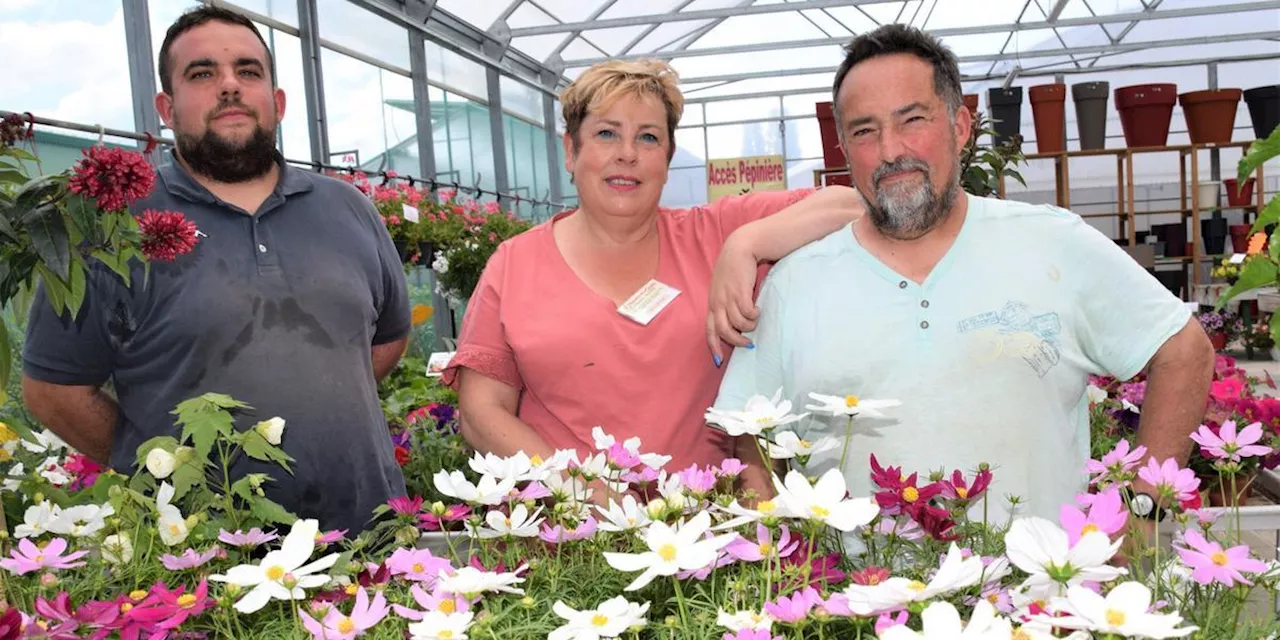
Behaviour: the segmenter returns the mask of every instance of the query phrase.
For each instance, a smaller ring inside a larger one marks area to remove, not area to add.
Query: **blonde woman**
[[[704,425],[703,413],[714,402],[724,369],[713,333],[751,349],[738,332],[753,327],[751,294],[759,263],[772,261],[836,230],[862,214],[862,200],[849,188],[757,193],[721,199],[702,208],[668,209],[658,205],[675,147],[674,133],[684,107],[675,72],[666,63],[653,61],[611,61],[589,68],[561,94],[566,165],[577,187],[580,205],[503,244],[491,258],[468,306],[456,352],[443,378],[459,392],[462,434],[479,452],[549,456],[555,449],[575,449],[584,456],[594,451],[591,430],[597,424],[618,438],[640,437],[644,451],[673,456],[668,471],[718,463],[734,456],[749,466],[742,476],[744,487],[772,496],[772,486],[752,442],[738,442]],[[637,293],[650,303],[645,309],[624,304]],[[713,342],[713,356],[706,352],[707,339]]]

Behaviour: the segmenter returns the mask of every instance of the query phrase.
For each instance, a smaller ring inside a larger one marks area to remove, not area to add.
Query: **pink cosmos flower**
[[[202,553],[198,553],[193,549],[189,548],[185,550],[181,556],[175,556],[171,554],[163,554],[160,558],[161,562],[165,568],[171,571],[176,571],[198,567],[208,562],[219,554],[220,548],[215,546]]]
[[[515,501],[522,501],[539,500],[543,498],[550,497],[553,493],[541,482],[535,481],[527,484],[524,489],[520,490],[515,497]]]
[[[419,621],[424,617],[426,612],[439,611],[449,614],[467,612],[474,602],[460,595],[437,588],[433,592],[429,593],[416,584],[411,587],[411,595],[422,610],[417,610],[397,604],[392,605],[392,608],[397,615],[408,620]]]
[[[402,576],[406,579],[416,582],[422,582],[429,588],[433,587],[441,570],[452,570],[452,565],[448,559],[435,556],[427,549],[416,549],[400,548],[395,550],[385,563],[392,576]]]
[[[62,554],[67,548],[67,541],[62,538],[53,538],[43,548],[39,547],[26,537],[18,542],[18,548],[11,551],[11,558],[0,560],[0,566],[19,576],[44,569],[57,570],[84,566],[86,562],[74,562],[88,553],[88,551],[79,551],[65,555]]]
[[[621,442],[616,442],[606,450],[606,460],[609,466],[615,469],[624,470],[630,469],[640,463],[640,459],[637,453],[627,449]]]
[[[715,487],[718,479],[714,471],[709,469],[705,470],[701,469],[695,464],[679,472],[682,485],[694,494],[701,495],[708,493]]]
[[[332,544],[341,541],[349,530],[344,529],[342,530],[330,530],[330,531],[317,534],[316,539],[316,543],[320,545]]]
[[[589,517],[574,528],[566,530],[560,523],[551,528],[544,522],[541,527],[539,538],[544,541],[551,544],[557,544],[568,541],[573,541],[585,539],[594,535],[597,529],[598,523],[594,517]]]
[[[777,620],[788,623],[794,623],[806,618],[815,605],[822,601],[820,594],[812,587],[806,587],[805,589],[790,596],[779,597],[776,602],[767,602],[764,606],[765,612],[771,615]]]
[[[179,587],[175,590],[170,590],[162,583],[157,583],[153,588],[149,597],[137,606],[131,609],[125,614],[129,619],[153,625],[160,630],[170,630],[178,628],[190,617],[197,616],[216,604],[216,600],[208,596],[207,582],[202,580],[192,593],[184,594],[184,587]]]
[[[887,537],[893,536],[906,540],[919,540],[924,538],[925,534],[918,523],[908,518],[884,518],[879,520],[876,526],[876,532]]]
[[[763,630],[759,630],[748,628],[744,628],[737,632],[727,632],[723,635],[722,640],[783,640],[783,636],[772,636],[770,631]]]
[[[1252,584],[1241,572],[1258,573],[1264,572],[1268,569],[1265,563],[1250,557],[1250,548],[1246,545],[1240,545],[1224,550],[1219,543],[1206,540],[1200,532],[1190,528],[1183,534],[1183,543],[1188,546],[1174,546],[1183,562],[1192,570],[1192,579],[1202,585],[1218,582],[1230,588],[1237,582],[1248,585]]]
[[[1139,478],[1156,487],[1161,494],[1170,494],[1180,501],[1189,500],[1198,489],[1200,482],[1193,470],[1180,468],[1173,458],[1166,459],[1163,464],[1158,463],[1153,456],[1138,472]]]
[[[1202,450],[1215,458],[1237,462],[1246,457],[1267,455],[1273,451],[1270,447],[1256,444],[1264,435],[1261,423],[1255,422],[1247,426],[1237,434],[1235,421],[1227,420],[1216,434],[1207,425],[1201,425],[1199,429],[1189,437],[1202,446]]]
[[[1140,446],[1130,452],[1130,442],[1122,439],[1111,452],[1104,455],[1100,461],[1091,459],[1086,462],[1086,471],[1095,476],[1089,484],[1097,484],[1105,480],[1113,479],[1120,475],[1132,471],[1146,455],[1147,451],[1144,446]]]
[[[399,515],[415,515],[420,511],[424,501],[420,496],[412,498],[405,496],[399,496],[388,500],[387,505],[393,512]]]
[[[1087,532],[1100,531],[1109,535],[1119,532],[1124,528],[1128,520],[1129,511],[1125,506],[1119,492],[1119,488],[1113,485],[1100,493],[1093,496],[1087,514],[1072,504],[1063,504],[1060,509],[1060,521],[1068,536],[1069,544],[1073,546]]]
[[[736,458],[726,458],[718,465],[712,469],[720,476],[727,478],[735,478],[748,468],[746,465]]]
[[[224,529],[219,532],[218,540],[228,545],[243,548],[252,548],[278,539],[278,535],[273,531],[264,533],[260,528],[254,527],[247,532],[237,531],[233,533],[229,532]]]
[[[831,594],[827,600],[818,602],[817,608],[828,614],[828,615],[842,617],[851,617],[854,615],[849,606],[848,597],[843,593],[838,591]]]
[[[456,504],[443,508],[438,514],[433,506],[432,512],[424,513],[419,515],[419,528],[426,531],[434,531],[441,530],[444,522],[455,522],[464,520],[471,515],[471,507],[463,504]]]
[[[788,557],[795,551],[799,544],[798,540],[792,540],[789,530],[785,524],[781,525],[779,540],[775,546],[772,536],[772,531],[762,523],[757,523],[757,539],[752,541],[740,536],[723,549],[726,553],[738,560],[750,562],[757,562],[767,557]]]
[[[641,485],[655,481],[659,478],[659,474],[658,470],[646,465],[642,465],[639,470],[632,470],[624,473],[621,477],[622,481],[634,485]]]
[[[322,620],[318,621],[301,608],[299,610],[304,627],[311,633],[314,639],[331,640],[349,640],[359,636],[385,618],[389,611],[384,595],[378,592],[371,602],[364,587],[359,587],[356,592],[355,601],[350,615],[345,615],[335,607],[329,608]]]
[[[879,615],[875,624],[875,631],[877,636],[883,635],[884,631],[891,627],[905,625],[909,618],[909,612],[904,609],[894,614],[886,612]]]

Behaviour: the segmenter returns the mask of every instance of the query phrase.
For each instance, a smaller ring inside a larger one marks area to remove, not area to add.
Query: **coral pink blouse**
[[[620,440],[639,436],[642,452],[672,455],[668,470],[718,463],[732,451],[730,438],[704,424],[704,411],[714,403],[724,370],[715,366],[705,343],[705,328],[711,272],[727,236],[738,227],[779,211],[812,193],[812,189],[766,192],[723,198],[705,207],[659,210],[660,256],[656,279],[679,290],[680,294],[645,326],[619,314],[613,301],[590,290],[570,268],[555,245],[552,224],[575,212],[565,212],[502,244],[489,261],[467,308],[455,355],[443,373],[444,383],[455,387],[459,367],[466,367],[521,390],[518,416],[555,449],[577,449],[581,456],[594,451],[591,430],[598,425]]]

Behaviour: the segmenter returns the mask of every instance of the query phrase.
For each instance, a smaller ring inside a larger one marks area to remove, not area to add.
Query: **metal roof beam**
[[[1043,21],[952,28],[932,29],[927,32],[938,37],[994,33],[1006,33],[1042,29],[1098,25],[1123,22],[1164,19],[1280,9],[1280,0],[1266,0],[1215,6],[1206,6],[1164,10],[1150,13],[1143,12],[1063,19],[1051,23]],[[607,58],[573,59],[564,61],[565,66],[572,68],[589,66],[610,59],[647,57],[657,55],[667,58],[734,54],[754,52],[826,46],[842,46],[851,41],[850,37],[838,38],[825,38],[690,49],[685,51],[629,54]],[[791,6],[774,4],[765,7]]]
[[[1029,58],[1121,53],[1150,49],[1191,46],[1255,40],[1263,40],[1280,36],[1280,31],[1259,32],[1144,42],[1138,42],[1058,49],[1022,51],[1015,55],[1020,59]],[[799,68],[682,78],[683,83],[693,84],[700,83],[733,82],[752,79],[828,73],[834,72],[834,64],[820,67]],[[957,57],[959,63],[995,61],[1007,59],[1011,54],[997,53],[993,54],[962,56]]]
[[[554,25],[543,25],[512,30],[512,37],[517,37],[563,33],[573,31],[649,25],[656,23],[667,23],[681,21],[716,19],[748,15],[756,15],[810,9],[815,9],[901,2],[903,0],[809,0],[803,3],[788,3],[752,6],[743,8],[727,8],[645,15]]]

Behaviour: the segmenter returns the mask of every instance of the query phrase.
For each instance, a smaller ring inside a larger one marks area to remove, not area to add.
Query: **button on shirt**
[[[1183,304],[1116,245],[1077,216],[1062,209],[970,196],[966,220],[953,246],[922,284],[908,281],[865,251],[848,226],[778,262],[762,288],[755,350],[735,350],[715,406],[739,410],[751,394],[771,395],[780,387],[797,408],[813,403],[807,393],[901,400],[902,406],[884,409],[885,419],[855,418],[844,474],[853,496],[872,496],[869,457],[923,475],[943,467],[971,472],[983,461],[993,465],[992,508],[998,510],[1006,494],[1020,495],[1026,502],[1019,512],[1053,519],[1084,485],[1089,446],[1087,375],[1106,373],[1126,380],[1140,371],[1166,340],[1185,326],[1191,314]],[[797,424],[796,431],[811,442],[826,434],[843,441],[847,419],[811,417]],[[809,472],[816,475],[839,464],[841,448],[811,459]]]
[[[99,385],[111,378],[121,407],[109,463],[120,472],[133,473],[137,447],[152,436],[178,434],[171,411],[179,402],[209,392],[227,394],[254,407],[236,420],[240,429],[279,415],[286,423],[282,446],[295,460],[292,475],[276,465],[246,459],[235,463],[235,473],[264,472],[275,478],[264,486],[267,495],[301,516],[319,517],[322,527],[350,529],[352,536],[366,526],[374,507],[405,491],[404,479],[395,460],[372,372],[371,346],[404,338],[411,326],[406,285],[398,255],[370,200],[346,183],[282,164],[277,188],[252,215],[219,200],[173,161],[159,169],[154,193],[134,206],[136,212],[151,209],[181,211],[201,231],[196,249],[171,263],[154,262],[145,285],[141,265],[134,265],[129,289],[107,268],[95,264],[90,272],[85,302],[75,323],[55,315],[41,288],[32,309],[24,355],[25,373],[38,380],[61,385]]]

